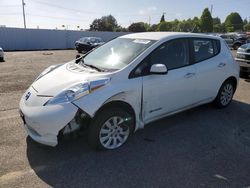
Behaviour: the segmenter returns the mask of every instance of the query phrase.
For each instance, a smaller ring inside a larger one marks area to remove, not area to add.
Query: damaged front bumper
[[[34,140],[42,144],[50,146],[56,146],[58,143],[58,136],[59,132],[63,129],[73,120],[74,120],[76,115],[78,111],[78,107],[71,103],[67,103],[58,105],[44,106],[30,106],[26,105],[23,98],[22,98],[20,102],[20,113],[23,120],[24,126],[29,136]]]

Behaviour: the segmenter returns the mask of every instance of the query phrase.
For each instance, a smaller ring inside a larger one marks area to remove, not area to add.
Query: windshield
[[[127,65],[140,54],[147,48],[155,42],[151,40],[150,40],[119,38],[117,38],[113,40],[96,49],[84,57],[82,60],[84,64],[93,66],[98,68],[101,69],[116,70],[121,69]]]

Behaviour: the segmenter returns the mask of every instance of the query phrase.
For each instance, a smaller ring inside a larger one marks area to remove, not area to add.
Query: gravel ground
[[[6,52],[6,62],[0,63],[0,187],[121,187],[250,187],[250,79],[241,79],[233,102],[228,108],[221,110],[215,108],[210,104],[206,105],[160,120],[149,125],[143,130],[137,132],[125,146],[115,151],[103,152],[93,151],[87,144],[84,136],[66,141],[53,148],[40,145],[32,141],[26,134],[18,114],[18,106],[21,96],[28,87],[41,71],[50,65],[69,61],[74,58],[77,53],[73,50],[66,50],[62,51]]]

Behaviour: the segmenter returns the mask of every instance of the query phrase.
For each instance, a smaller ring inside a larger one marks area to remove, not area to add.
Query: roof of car
[[[165,38],[174,36],[185,37],[201,37],[219,39],[219,37],[215,36],[213,36],[205,34],[190,33],[176,32],[143,32],[141,33],[134,33],[121,36],[120,38],[124,38],[139,39],[157,40],[160,40]]]

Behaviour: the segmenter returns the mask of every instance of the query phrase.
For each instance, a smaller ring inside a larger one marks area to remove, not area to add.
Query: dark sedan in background
[[[235,58],[238,63],[239,63],[240,67],[240,73],[241,77],[245,77],[243,78],[249,77],[250,73],[250,43],[246,43],[248,44],[245,44],[239,47],[237,51],[236,58]]]
[[[76,49],[79,53],[83,52],[87,52],[103,44],[104,43],[102,39],[103,38],[97,37],[84,37],[82,38],[81,38],[75,42],[75,45]]]
[[[243,36],[238,36],[234,34],[221,34],[223,35],[218,35],[225,40],[229,47],[235,50],[236,50],[242,45],[246,44],[248,39],[247,37]]]

